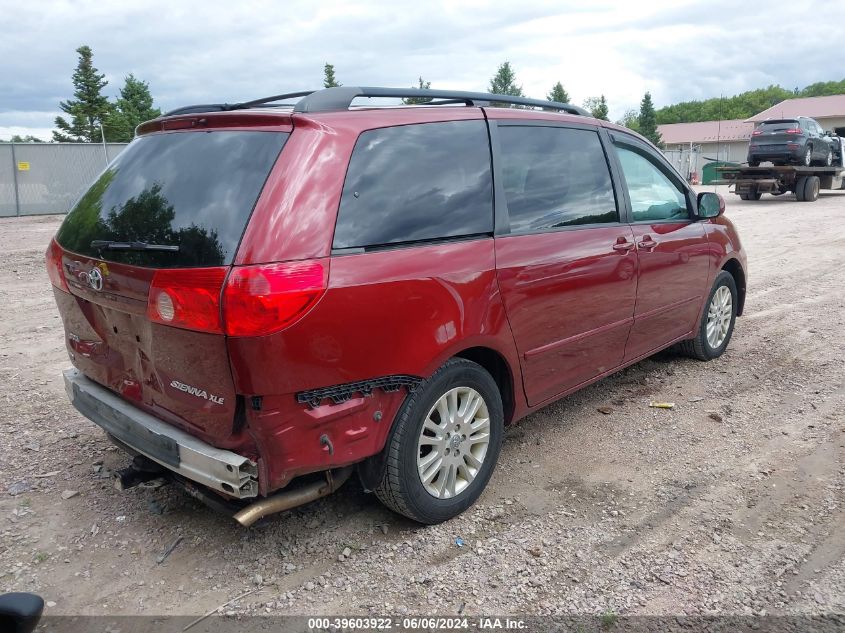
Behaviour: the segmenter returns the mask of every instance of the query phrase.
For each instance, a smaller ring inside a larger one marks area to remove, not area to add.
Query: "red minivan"
[[[364,486],[395,511],[424,523],[440,522],[461,513],[478,498],[494,470],[506,424],[672,344],[702,361],[720,356],[727,346],[746,294],[746,258],[719,195],[694,192],[654,146],[625,128],[591,118],[575,106],[485,93],[341,87],[274,97],[249,103],[186,107],[138,127],[137,136],[72,208],[47,251],[48,268],[74,368],[63,374],[72,404],[134,458],[117,483],[125,485],[164,473],[207,501],[232,508],[242,525],[330,493],[356,470]],[[429,99],[424,105],[379,107],[352,101],[370,97]]]

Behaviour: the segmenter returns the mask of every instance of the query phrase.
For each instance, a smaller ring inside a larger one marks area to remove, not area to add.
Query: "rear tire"
[[[396,512],[424,524],[436,524],[454,517],[468,509],[479,497],[491,477],[500,451],[504,430],[504,417],[501,396],[497,384],[489,373],[479,365],[466,359],[454,358],[445,364],[405,400],[397,415],[391,435],[385,448],[385,463],[380,482],[374,490],[380,501]],[[476,396],[482,398],[471,418],[462,418],[475,403]],[[487,432],[487,444],[483,445],[485,428]]]
[[[698,332],[696,336],[679,344],[680,351],[686,355],[704,361],[709,361],[722,355],[729,344],[734,327],[738,302],[738,295],[735,280],[731,274],[723,270],[717,276],[704,307]]]
[[[813,202],[818,199],[820,190],[820,180],[818,176],[809,176],[804,178],[804,183],[801,200],[807,202]]]
[[[806,184],[807,178],[803,176],[797,179],[794,192],[797,200],[800,201],[804,201],[804,188]]]
[[[751,167],[757,167],[760,165],[760,161],[756,160],[749,160],[748,162],[748,166]]]
[[[807,143],[801,162],[804,166],[811,166],[812,164],[813,149],[811,145]]]

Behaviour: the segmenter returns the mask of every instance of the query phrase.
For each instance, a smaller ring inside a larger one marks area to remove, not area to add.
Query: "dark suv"
[[[481,93],[341,87],[241,104],[188,107],[139,126],[136,138],[96,181],[68,215],[46,254],[73,368],[64,374],[72,403],[136,459],[123,484],[160,470],[206,499],[229,502],[242,525],[333,491],[356,469],[365,487],[396,511],[424,523],[443,521],[470,507],[486,486],[499,454],[504,426],[596,380],[674,344],[703,361],[723,354],[745,299],[746,259],[718,194],[695,193],[654,146],[627,129],[593,118],[571,105]],[[353,99],[373,96],[426,98],[429,104],[403,107],[355,107]],[[519,109],[490,107],[489,102],[517,104]]]
[[[753,132],[749,143],[748,156],[748,166],[755,167],[766,160],[776,165],[784,165],[790,163],[806,166],[817,165],[829,166],[833,164],[835,148],[833,143],[815,120],[807,117],[799,117],[790,119],[767,120],[759,125]]]

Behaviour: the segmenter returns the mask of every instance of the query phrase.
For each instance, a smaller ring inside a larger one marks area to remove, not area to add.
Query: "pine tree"
[[[89,46],[84,45],[75,50],[80,57],[72,78],[74,86],[74,99],[60,103],[61,110],[70,117],[70,122],[60,115],[54,120],[58,130],[53,132],[54,141],[63,142],[99,142],[101,138],[100,125],[104,122],[110,108],[107,98],[102,94],[102,90],[108,83],[93,65],[93,54]]]
[[[108,115],[104,124],[104,131],[107,140],[113,142],[130,142],[134,136],[135,128],[141,123],[156,118],[161,115],[161,111],[153,106],[153,99],[150,92],[148,83],[135,77],[131,72],[125,79],[125,83],[116,102]]]
[[[569,103],[570,99],[569,95],[560,82],[558,81],[553,87],[551,91],[547,95],[547,100],[562,103]]]
[[[604,120],[608,120],[608,106],[604,94],[599,97],[591,97],[585,100],[582,106],[589,111],[594,118]]]
[[[336,80],[334,66],[331,64],[325,62],[324,69],[324,79],[323,84],[325,88],[339,87],[343,85]]]
[[[650,93],[646,92],[641,102],[638,120],[640,134],[659,147],[662,143],[662,139],[657,129],[657,120],[655,110]]]
[[[419,97],[411,97],[407,98],[403,98],[402,100],[405,105],[425,104],[431,102],[431,98]],[[430,89],[431,85],[431,81],[424,81],[422,77],[419,77],[418,86],[411,88],[426,89]]]
[[[505,60],[499,67],[496,73],[490,82],[489,89],[489,93],[523,97],[524,95],[521,86],[516,84],[516,76],[509,62]],[[509,104],[499,103],[493,103],[494,106],[506,106]]]

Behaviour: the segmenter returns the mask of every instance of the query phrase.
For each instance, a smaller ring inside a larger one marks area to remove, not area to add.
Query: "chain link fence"
[[[66,213],[109,163],[122,151],[126,144],[30,143],[0,143],[0,217]]]

